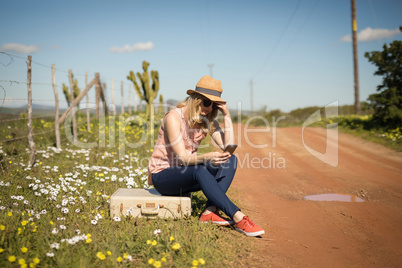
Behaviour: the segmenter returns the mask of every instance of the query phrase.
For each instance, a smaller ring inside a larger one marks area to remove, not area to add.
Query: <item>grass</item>
[[[202,212],[205,198],[200,192],[194,194],[192,201],[193,212],[191,216],[181,220],[166,219],[148,220],[144,218],[123,217],[112,219],[109,214],[110,196],[119,188],[148,188],[146,165],[152,152],[153,142],[140,117],[124,126],[123,121],[111,118],[100,125],[93,119],[90,133],[86,129],[85,118],[79,118],[78,141],[87,144],[94,142],[98,144],[92,148],[81,148],[73,145],[66,137],[64,126],[62,130],[62,151],[54,149],[55,141],[52,119],[38,118],[34,120],[34,140],[37,148],[35,163],[31,169],[27,165],[29,156],[26,121],[24,117],[20,120],[3,122],[0,131],[0,267],[86,267],[185,267],[202,266],[206,267],[219,266],[229,267],[235,264],[236,257],[246,252],[236,245],[251,243],[246,238],[232,229],[198,222],[198,216]],[[124,142],[129,142],[133,148],[123,147]],[[99,144],[100,137],[104,137],[104,143]]]
[[[372,116],[368,115],[349,115],[347,116],[340,116],[329,118],[324,118],[320,121],[312,125],[318,127],[325,127],[332,124],[337,124],[338,128],[341,132],[353,135],[364,139],[371,142],[377,143],[394,150],[400,152],[402,151],[402,128],[388,129],[375,128],[372,124]]]

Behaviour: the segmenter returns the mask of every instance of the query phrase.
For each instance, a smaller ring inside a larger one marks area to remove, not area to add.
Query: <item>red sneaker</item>
[[[228,218],[224,218],[214,212],[210,212],[212,213],[206,214],[208,215],[202,214],[199,220],[202,222],[206,223],[209,222],[223,226],[230,225],[234,224],[234,221]]]
[[[266,233],[265,232],[261,227],[260,227],[251,221],[248,216],[244,216],[242,220],[239,222],[235,224],[235,229],[240,232],[246,235],[247,236],[258,236]]]

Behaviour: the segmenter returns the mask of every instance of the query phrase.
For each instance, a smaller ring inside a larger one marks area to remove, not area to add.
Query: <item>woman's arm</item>
[[[215,132],[211,135],[217,145],[223,150],[227,145],[234,144],[234,136],[233,125],[229,111],[226,105],[227,104],[219,104],[217,105],[220,111],[221,111],[224,118],[224,127],[223,132],[220,128],[218,122],[215,121],[214,124],[215,128],[219,130]]]
[[[195,154],[190,154],[186,151],[185,146],[182,135],[180,130],[181,124],[180,119],[175,112],[169,112],[163,121],[164,127],[167,133],[167,137],[170,143],[165,146],[171,146],[173,151],[177,156],[180,163],[184,165],[194,165],[203,163],[209,161],[217,165],[226,162],[230,158],[230,154],[228,153],[211,152],[209,153],[199,155]]]

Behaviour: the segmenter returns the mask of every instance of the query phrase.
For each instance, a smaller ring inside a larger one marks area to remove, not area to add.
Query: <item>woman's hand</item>
[[[230,159],[231,155],[229,152],[222,152],[224,153],[216,152],[211,152],[206,154],[206,157],[212,164],[217,165],[224,163]]]
[[[230,115],[229,111],[227,107],[226,103],[218,103],[217,101],[216,105],[221,112],[223,116]]]

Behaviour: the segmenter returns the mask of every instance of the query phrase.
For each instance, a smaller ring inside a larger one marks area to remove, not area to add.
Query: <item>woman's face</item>
[[[205,116],[211,112],[214,108],[214,102],[213,102],[210,100],[206,98],[202,98],[201,105],[201,115]]]

